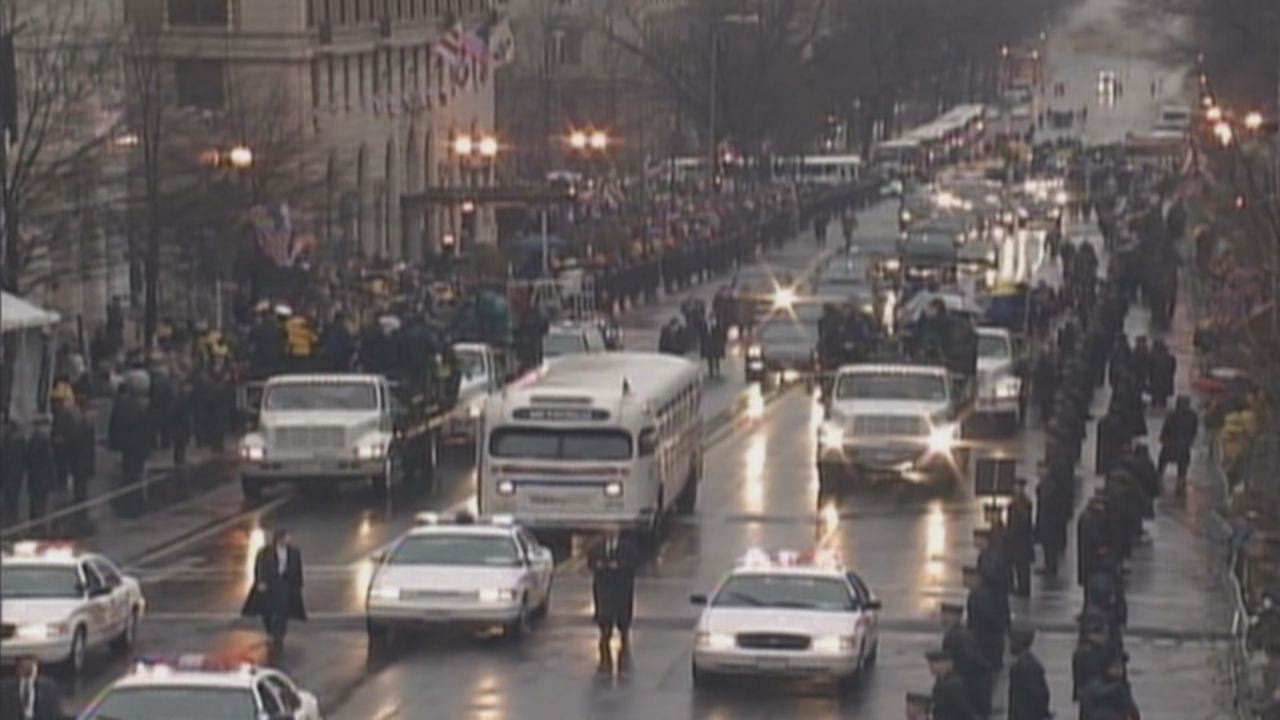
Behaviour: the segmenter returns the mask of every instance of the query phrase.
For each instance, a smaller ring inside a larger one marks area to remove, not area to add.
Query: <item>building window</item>
[[[229,22],[228,0],[166,0],[168,24],[173,25],[213,25],[226,26]]]
[[[399,51],[399,68],[400,94],[403,98],[405,94],[406,88],[406,81],[407,75],[406,71],[407,67],[407,57],[405,48],[401,48]]]
[[[379,62],[379,53],[375,50],[371,55],[371,67],[372,89],[373,94],[376,98],[380,95],[381,89]]]
[[[343,92],[344,106],[349,111],[351,107],[350,59],[350,57],[344,55],[342,59]]]
[[[442,15],[442,0],[433,0],[433,14],[438,17]]]
[[[366,82],[365,75],[366,69],[365,56],[361,53],[357,58],[358,91],[361,104],[363,105],[366,99]]]
[[[359,0],[355,0],[353,4],[354,22],[359,25],[362,21],[362,5]]]
[[[175,86],[178,106],[200,110],[219,111],[225,107],[224,62],[217,60],[191,59],[175,60]]]
[[[313,108],[318,108],[320,103],[321,88],[320,71],[320,65],[318,60],[311,61],[311,86],[312,104]]]
[[[396,19],[399,20],[404,18],[404,9],[403,0],[396,0]]]
[[[333,56],[326,57],[327,73],[328,104],[332,107],[335,103],[335,61]]]
[[[338,9],[339,23],[345,25],[347,22],[347,4],[346,0],[335,0],[338,4]]]
[[[305,9],[305,22],[307,27],[315,27],[314,0],[306,0]],[[128,6],[126,3],[126,9]]]
[[[549,65],[577,66],[581,64],[582,44],[582,33],[574,30],[555,30],[548,36],[546,51]]]

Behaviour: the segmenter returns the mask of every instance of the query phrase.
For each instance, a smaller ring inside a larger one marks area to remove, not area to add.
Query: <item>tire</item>
[[[240,477],[243,498],[250,501],[257,501],[262,499],[264,490],[264,482],[260,479],[255,477],[245,476]]]
[[[552,590],[553,583],[548,586],[547,592],[542,602],[534,608],[532,618],[536,621],[540,622],[546,619],[549,614]]]
[[[864,660],[863,664],[864,668],[871,668],[875,667],[878,660],[878,638],[873,644],[870,652]]]
[[[116,654],[123,655],[127,654],[134,646],[136,642],[136,636],[139,617],[139,612],[137,608],[133,608],[120,635],[113,639],[111,648]]]
[[[698,495],[700,481],[699,474],[695,468],[690,470],[690,477],[678,498],[677,497],[676,508],[677,512],[682,515],[688,515],[695,512]],[[700,459],[696,463],[700,464]]]
[[[366,625],[368,644],[370,652],[375,652],[386,650],[392,647],[394,643],[394,636],[390,627],[382,623],[370,619],[366,621]]]
[[[80,677],[83,673],[87,659],[87,632],[85,626],[81,625],[74,630],[72,642],[67,658],[62,663],[63,670],[71,677]]]
[[[527,598],[522,603],[520,612],[516,619],[507,624],[504,629],[504,635],[505,639],[514,642],[521,640],[529,635],[532,627],[531,618],[531,612],[527,606]]]
[[[715,675],[699,669],[696,663],[691,662],[691,678],[694,689],[708,689],[713,688],[717,679]]]

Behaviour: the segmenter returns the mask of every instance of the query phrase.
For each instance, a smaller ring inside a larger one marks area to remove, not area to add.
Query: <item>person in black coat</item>
[[[1010,499],[1007,511],[1008,518],[1004,544],[1012,572],[1012,593],[1019,597],[1026,598],[1030,597],[1031,585],[1031,566],[1034,561],[1035,551],[1036,531],[1034,523],[1035,511],[1031,499],[1026,492],[1026,478],[1016,478],[1015,483],[1015,490]]]
[[[941,648],[951,656],[955,670],[960,676],[967,690],[971,704],[975,709],[987,715],[991,709],[992,676],[991,668],[975,635],[963,622],[964,609],[962,605],[950,603],[940,603],[940,613],[945,630]]]
[[[1149,373],[1148,390],[1151,397],[1151,407],[1165,408],[1169,397],[1173,394],[1177,363],[1176,359],[1169,350],[1167,344],[1162,340],[1157,340],[1153,343],[1149,359]]]
[[[932,711],[931,720],[977,720],[980,716],[973,707],[962,679],[955,670],[953,660],[950,654],[943,650],[937,650],[926,653],[930,671],[936,679],[931,693]]]
[[[1014,658],[1009,668],[1009,681],[1008,720],[1046,720],[1052,717],[1050,709],[1050,691],[1046,680],[1044,667],[1031,650],[1034,637],[1034,629],[1015,629],[1010,632],[1010,651]]]
[[[150,422],[151,418],[146,405],[137,392],[131,390],[123,384],[114,401],[109,422],[108,440],[110,449],[121,453],[121,486],[129,486],[139,483],[144,477],[146,460],[151,450],[154,437]],[[120,498],[117,507],[126,513],[133,513],[139,510],[139,496],[136,491]]]
[[[1186,479],[1190,461],[1191,449],[1198,433],[1199,419],[1195,411],[1191,409],[1190,400],[1187,396],[1178,396],[1174,409],[1165,417],[1160,436],[1161,446],[1157,470],[1157,477],[1162,479],[1168,464],[1174,464],[1177,469],[1176,495],[1183,498],[1186,491]]]
[[[13,419],[5,419],[0,432],[0,512],[6,525],[16,523],[20,515],[19,502],[26,472],[25,463],[25,438],[21,429]]]
[[[1083,689],[1105,673],[1106,664],[1113,650],[1108,629],[1105,624],[1090,620],[1086,625],[1081,638],[1072,656],[1071,666],[1072,676],[1072,700],[1081,703]]]
[[[1124,422],[1114,407],[1098,421],[1095,449],[1095,474],[1099,476],[1105,476],[1119,458],[1123,449],[1127,443],[1127,434],[1124,430]]]
[[[17,662],[14,676],[6,679],[0,686],[0,718],[7,720],[64,720],[67,716],[63,713],[61,692],[57,684],[40,673],[37,660],[32,657],[22,657]]]
[[[286,530],[278,529],[273,534],[271,543],[260,549],[255,559],[253,585],[241,611],[243,617],[259,616],[275,649],[282,647],[290,619],[305,621],[307,617],[302,595],[303,579],[303,564],[300,550],[288,542],[289,536]]]
[[[614,629],[618,631],[622,645],[620,659],[625,658],[629,650],[629,630],[633,615],[635,575],[639,564],[639,552],[630,536],[611,530],[593,547],[588,559],[588,565],[593,574],[594,619],[599,631],[599,647],[602,666],[612,662],[611,643]]]
[[[30,516],[31,521],[43,517],[47,509],[48,495],[54,482],[55,472],[55,463],[51,436],[47,420],[38,420],[36,425],[26,440],[24,460]]]
[[[1113,651],[1106,656],[1103,662],[1103,672],[1095,677],[1080,690],[1080,720],[1105,720],[1118,717],[1127,720],[1137,720],[1140,714],[1132,695],[1132,691],[1126,675],[1127,656],[1122,652]]]
[[[1149,390],[1149,386],[1151,374],[1151,350],[1146,337],[1142,336],[1137,338],[1129,360],[1129,364],[1133,374],[1139,396]]]
[[[966,604],[967,626],[976,636],[989,665],[993,670],[1003,666],[1004,642],[1010,623],[1008,599],[1002,589],[980,578],[976,568],[964,568],[965,585],[970,588]]]
[[[1051,419],[1054,399],[1056,395],[1059,380],[1058,369],[1054,357],[1054,350],[1050,347],[1042,351],[1036,361],[1032,375],[1032,393],[1034,403],[1038,409],[1042,426],[1047,427]]]
[[[172,444],[172,454],[174,466],[179,469],[186,464],[186,454],[191,438],[193,430],[193,399],[191,382],[184,378],[175,382],[167,420],[169,427],[169,433]]]
[[[1079,517],[1076,524],[1077,542],[1077,583],[1082,586],[1096,568],[1101,549],[1106,543],[1107,534],[1106,527],[1105,500],[1099,496],[1094,496]]]

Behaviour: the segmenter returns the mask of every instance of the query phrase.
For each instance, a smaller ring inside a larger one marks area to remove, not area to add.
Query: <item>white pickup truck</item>
[[[257,429],[243,437],[239,447],[239,471],[243,492],[247,498],[258,498],[267,484],[285,481],[366,480],[382,491],[403,469],[400,449],[395,445],[396,402],[389,382],[383,376],[360,374],[309,374],[276,376],[267,381],[262,393]]]
[[[452,438],[474,439],[484,405],[490,395],[500,390],[505,383],[505,371],[502,362],[489,345],[482,343],[455,343],[453,347],[462,375],[459,386],[458,400],[450,415],[447,427],[448,435]]]
[[[816,459],[820,485],[823,490],[838,489],[850,481],[878,476],[907,479],[914,482],[931,481],[953,482],[961,476],[967,463],[967,454],[958,449],[959,428],[953,381],[943,367],[903,363],[846,365],[838,370],[827,404],[827,417],[819,427]]]
[[[977,358],[977,382],[974,415],[994,417],[1011,434],[1021,423],[1023,403],[1023,382],[1017,372],[1014,340],[1007,329],[996,327],[978,327],[977,332],[978,337]]]

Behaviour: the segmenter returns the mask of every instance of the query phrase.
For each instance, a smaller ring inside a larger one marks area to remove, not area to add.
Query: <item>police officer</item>
[[[1007,511],[1008,519],[1005,535],[1005,548],[1012,571],[1012,594],[1026,599],[1030,596],[1031,580],[1031,566],[1034,560],[1036,532],[1034,524],[1034,510],[1032,502],[1026,491],[1027,480],[1023,478],[1016,478],[1014,492],[1010,499]]]
[[[1010,650],[1013,660],[1009,669],[1009,683],[1008,720],[1046,720],[1052,717],[1050,709],[1050,692],[1046,680],[1044,667],[1031,650],[1035,634],[1032,628],[1016,628],[1010,631]]]
[[[964,609],[962,605],[951,603],[940,603],[940,614],[945,630],[942,642],[942,649],[950,654],[956,671],[961,677],[973,707],[984,715],[991,711],[992,670],[975,635],[963,622]]]
[[[952,656],[943,649],[928,651],[926,655],[930,671],[935,679],[931,694],[932,713],[931,720],[977,720],[980,716],[971,703],[963,681],[955,670]]]
[[[975,635],[990,667],[994,669],[1003,667],[1004,641],[1010,624],[1010,620],[1007,596],[1001,588],[992,584],[980,576],[977,569],[966,567],[963,571],[964,582],[969,591],[966,604],[967,626]]]

